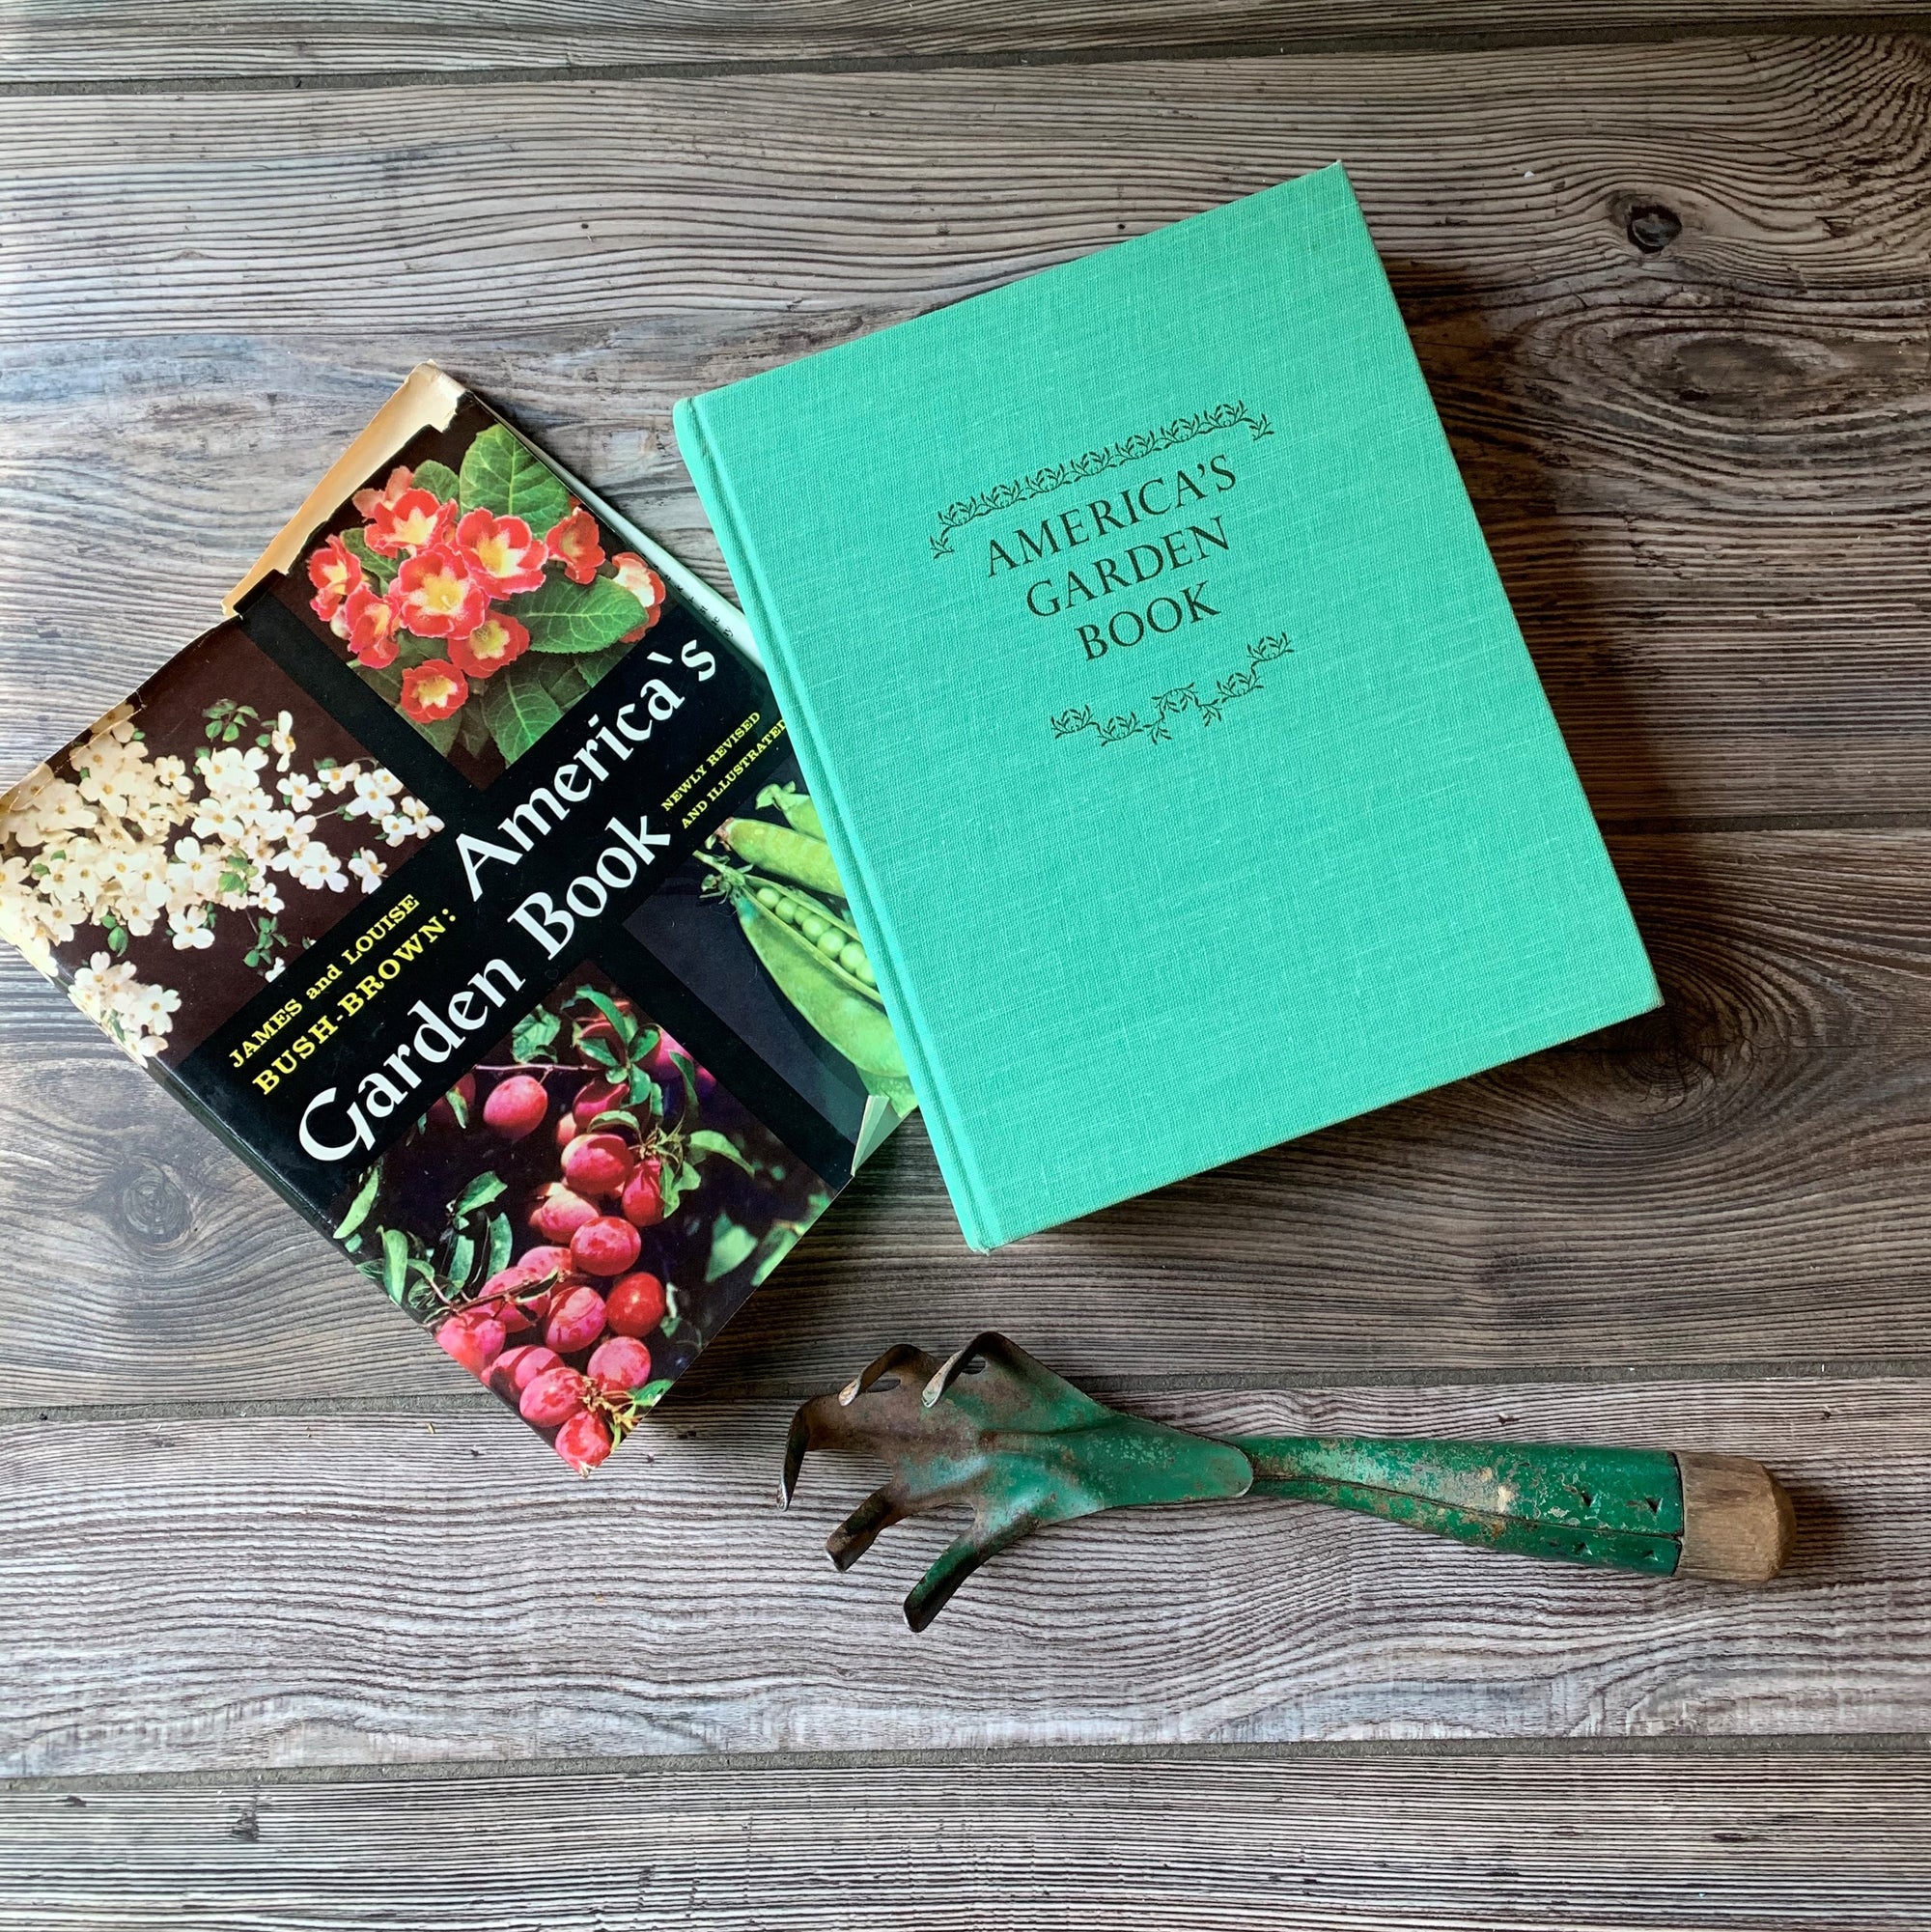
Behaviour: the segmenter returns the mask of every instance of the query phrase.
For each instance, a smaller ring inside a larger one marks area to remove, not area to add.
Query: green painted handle
[[[1365,1512],[1489,1549],[1661,1576],[1676,1574],[1685,1547],[1685,1487],[1677,1456],[1664,1450],[1416,1439],[1248,1437],[1233,1439],[1256,1470],[1251,1495],[1298,1498]]]

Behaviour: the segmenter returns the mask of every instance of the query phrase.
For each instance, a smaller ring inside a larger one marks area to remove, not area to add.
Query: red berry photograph
[[[402,1309],[432,1328],[443,1352],[549,1439],[560,1457],[587,1473],[621,1442],[828,1203],[830,1190],[658,1022],[597,967],[579,967],[427,1109],[410,1133],[348,1190],[337,1239]]]

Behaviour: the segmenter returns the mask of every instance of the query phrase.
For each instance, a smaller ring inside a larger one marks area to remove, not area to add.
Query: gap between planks
[[[1529,1386],[1622,1388],[1687,1383],[1776,1383],[1820,1379],[1867,1383],[1931,1381],[1931,1356],[1838,1357],[1732,1362],[1518,1363],[1490,1367],[1424,1365],[1269,1376],[1269,1388],[1302,1393],[1385,1388],[1440,1391]],[[458,1418],[477,1414],[508,1414],[504,1405],[487,1390],[460,1390],[434,1395],[378,1394],[363,1400],[344,1395],[306,1399],[258,1396],[230,1402],[183,1400],[126,1403],[33,1403],[0,1406],[0,1429],[54,1421],[98,1424],[209,1421],[261,1417],[286,1419]],[[1125,1406],[1141,1397],[1228,1394],[1254,1390],[1252,1374],[1081,1376],[1079,1386],[1099,1400]],[[696,1398],[672,1393],[657,1413],[658,1423],[667,1427],[713,1408],[805,1401],[826,1390],[823,1383],[778,1383],[754,1377],[708,1385]]]
[[[1825,14],[1773,13],[1728,19],[1680,17],[1622,26],[1599,25],[1566,28],[1551,23],[1513,28],[1396,31],[1357,35],[1334,34],[1060,47],[1024,47],[861,56],[653,59],[535,67],[409,68],[294,73],[134,75],[87,81],[65,78],[0,80],[0,98],[80,98],[324,92],[366,93],[416,87],[506,89],[557,84],[737,80],[774,76],[830,76],[1252,60],[1660,45],[1721,40],[1857,38],[1931,34],[1931,12]]]
[[[1134,1766],[1198,1762],[1232,1765],[1290,1760],[1358,1762],[1497,1758],[1637,1760],[1651,1758],[1901,1757],[1931,1751],[1931,1731],[1844,1733],[1816,1731],[1771,1735],[1678,1734],[1650,1737],[1485,1737],[1319,1739],[1248,1743],[1042,1745],[922,1750],[816,1750],[599,1755],[380,1764],[351,1763],[0,1777],[0,1796],[348,1785],[446,1785],[481,1781],[509,1784],[580,1778],[898,1770],[1024,1767],[1035,1765]]]

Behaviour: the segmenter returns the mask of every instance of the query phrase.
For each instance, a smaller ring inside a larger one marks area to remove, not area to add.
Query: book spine
[[[678,402],[673,423],[680,449],[714,530],[811,791],[825,808],[825,826],[857,928],[866,946],[967,1246],[982,1253],[999,1245],[1002,1238],[988,1211],[970,1155],[955,1129],[944,1084],[928,1052],[891,927],[871,890],[871,868],[845,803],[836,770],[821,754],[809,704],[795,677],[783,630],[763,588],[762,574],[735,507],[725,472],[713,452],[700,397]]]

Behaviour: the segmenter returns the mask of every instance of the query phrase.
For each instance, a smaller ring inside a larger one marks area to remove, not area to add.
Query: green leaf
[[[484,1271],[485,1279],[492,1277],[509,1265],[513,1242],[513,1232],[507,1216],[499,1214],[492,1217],[489,1223],[489,1249]]]
[[[755,1166],[726,1134],[711,1129],[700,1129],[688,1135],[688,1145],[692,1150],[717,1155],[729,1161],[748,1175],[755,1175]]]
[[[627,1016],[604,994],[591,988],[583,988],[579,996],[588,1000],[602,1017],[609,1022],[618,1038],[627,1048],[636,1039],[637,1023],[634,1019]]]
[[[469,1235],[458,1235],[452,1243],[447,1272],[450,1280],[460,1287],[467,1284],[477,1252],[476,1244]]]
[[[714,1282],[742,1264],[758,1247],[758,1238],[724,1215],[720,1215],[714,1224],[712,1245],[705,1276],[707,1284]]]
[[[599,577],[581,587],[559,574],[547,578],[540,588],[509,599],[503,606],[528,629],[532,653],[601,653],[643,621],[643,606],[636,597],[612,578]]]
[[[364,1222],[372,1210],[380,1187],[382,1170],[379,1163],[369,1169],[354,1198],[343,1218],[334,1231],[334,1238],[340,1241],[351,1234]]]
[[[666,1163],[659,1173],[659,1192],[663,1217],[667,1220],[676,1214],[684,1191],[680,1184],[678,1171]]]
[[[459,503],[464,513],[483,507],[499,517],[515,516],[523,519],[535,535],[541,537],[570,514],[570,494],[554,473],[507,427],[492,424],[476,437],[464,455],[458,484]]]
[[[385,592],[399,568],[398,560],[383,555],[373,548],[362,529],[351,529],[343,533],[341,540],[345,548],[359,561],[365,574],[378,594]]]
[[[683,1101],[678,1117],[680,1123],[686,1118],[700,1113],[700,1105],[695,1086],[694,1064],[686,1052],[678,1051],[669,1055],[680,1078],[683,1091]]]
[[[433,460],[415,466],[410,487],[428,490],[441,503],[459,495],[459,479],[457,473],[446,464]]]
[[[521,661],[544,672],[550,691],[566,709],[594,688],[607,673],[628,657],[633,646],[620,642],[601,650],[565,656],[553,655],[527,658]]]
[[[410,720],[416,730],[441,756],[448,757],[462,729],[461,713],[442,719],[424,722]]]
[[[474,1178],[462,1190],[451,1207],[451,1218],[458,1219],[498,1198],[506,1191],[507,1184],[493,1172],[486,1172]]]
[[[524,676],[535,677],[563,710],[568,710],[589,689],[577,667],[585,660],[582,657],[553,654],[545,656],[527,656],[519,660]]]
[[[470,1124],[470,1106],[464,1099],[460,1087],[453,1087],[443,1098],[460,1129],[466,1131]]]
[[[643,1411],[654,1407],[673,1386],[670,1378],[662,1378],[648,1383],[632,1394],[631,1400],[634,1411]]]
[[[400,1229],[386,1228],[382,1230],[383,1256],[382,1263],[382,1280],[385,1291],[399,1304],[403,1303],[407,1283],[409,1255],[406,1235]]]
[[[643,1107],[652,1115],[660,1117],[662,1112],[661,1098],[655,1080],[641,1065],[632,1065],[629,1081],[629,1098],[632,1105]],[[656,1045],[654,1028],[651,1045]],[[641,1050],[647,1053],[651,1048],[647,1046]]]
[[[540,740],[562,716],[559,707],[535,680],[519,677],[514,665],[491,678],[484,687],[481,701],[483,717],[505,763],[512,763]]]
[[[358,666],[359,673],[365,683],[392,707],[399,707],[402,685],[402,673],[399,664],[378,669]]]
[[[424,637],[405,630],[399,630],[395,634],[398,654],[393,662],[393,672],[400,692],[402,671],[439,658],[447,658],[448,640]]]
[[[581,1055],[613,1074],[619,1070],[619,1062],[616,1054],[604,1042],[598,1040],[587,1040],[578,1043],[576,1050]]]
[[[480,700],[475,700],[464,705],[454,716],[461,727],[458,741],[462,748],[473,755],[479,755],[491,747],[494,742]]]
[[[539,1010],[518,1023],[513,1031],[512,1052],[517,1062],[528,1062],[543,1058],[558,1035],[562,1022],[556,1014]]]
[[[761,1285],[778,1266],[801,1237],[803,1229],[792,1223],[780,1223],[770,1228],[759,1246],[751,1278],[752,1286]]]

